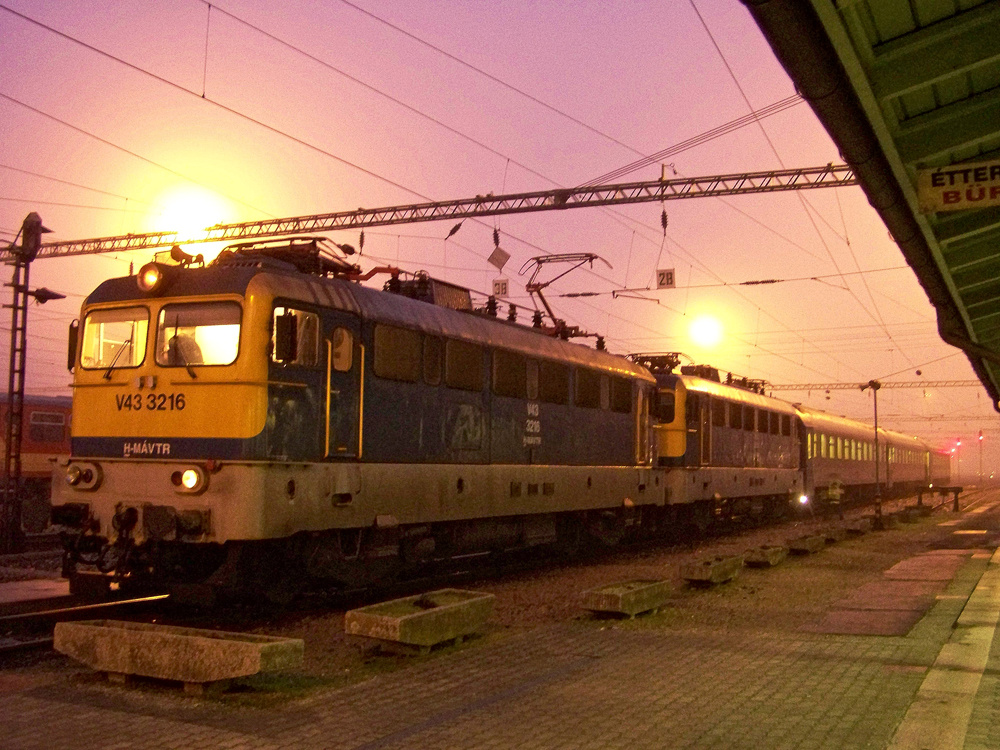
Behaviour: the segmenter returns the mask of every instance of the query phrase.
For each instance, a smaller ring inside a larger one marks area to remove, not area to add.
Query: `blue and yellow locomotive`
[[[394,274],[382,291],[358,284],[359,270],[307,238],[233,247],[206,267],[148,264],[137,275],[105,281],[85,301],[71,347],[74,372],[73,451],[57,490],[55,520],[72,529],[65,573],[74,580],[91,567],[122,580],[286,589],[310,580],[348,586],[377,581],[429,560],[556,542],[572,547],[586,537],[614,544],[644,504],[656,505],[649,439],[649,398],[655,382],[647,370],[620,357],[566,341],[471,308],[469,292],[425,277],[405,280]]]

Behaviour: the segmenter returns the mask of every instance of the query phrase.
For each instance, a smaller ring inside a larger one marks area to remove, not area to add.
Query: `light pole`
[[[961,484],[961,455],[960,451],[961,443],[961,437],[957,438],[955,453],[956,452],[957,463],[956,474],[956,481]]]
[[[865,384],[860,386],[862,391],[868,388],[872,388],[873,396],[874,418],[874,440],[875,462],[875,522],[876,528],[882,529],[882,503],[880,481],[880,459],[878,425],[877,393],[881,386],[880,382],[876,380],[872,380]]]

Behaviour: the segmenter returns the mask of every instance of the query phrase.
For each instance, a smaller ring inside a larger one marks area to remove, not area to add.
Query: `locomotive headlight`
[[[137,278],[137,283],[140,290],[149,293],[156,291],[163,284],[164,278],[164,274],[160,265],[156,263],[148,263],[141,268]]]
[[[76,486],[81,482],[83,471],[78,465],[70,465],[67,469],[65,477],[66,483],[70,486]]]
[[[196,494],[202,492],[207,488],[208,480],[208,476],[203,468],[196,466],[173,472],[171,476],[171,481],[175,486],[177,492],[192,494]]]
[[[798,500],[801,505],[806,505],[809,503],[809,499],[808,495],[804,494],[803,494],[801,495],[800,495]]]
[[[68,486],[72,487],[79,490],[96,490],[101,483],[103,476],[99,465],[83,462],[72,462],[67,466],[64,478]]]

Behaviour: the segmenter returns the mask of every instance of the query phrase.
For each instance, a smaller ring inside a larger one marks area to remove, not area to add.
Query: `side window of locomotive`
[[[191,365],[228,365],[236,360],[239,348],[241,309],[237,303],[231,302],[167,304],[160,311],[157,329],[155,356],[158,365],[180,367]]]
[[[742,429],[743,422],[742,418],[743,414],[743,407],[739,404],[729,404],[729,427],[735,429]]]
[[[611,376],[611,407],[613,411],[620,413],[630,413],[632,410],[632,384],[630,380],[621,377]]]
[[[757,410],[757,432],[763,433],[767,433],[769,429],[770,416],[768,412],[763,410]]]
[[[427,335],[423,340],[423,378],[425,383],[429,385],[440,385],[442,378],[444,354],[444,341],[439,337]]]
[[[81,366],[85,369],[129,368],[138,366],[144,361],[149,320],[149,311],[144,306],[109,310],[96,310],[87,314],[83,327],[83,342],[81,348]]]
[[[674,391],[670,390],[662,390],[657,393],[656,410],[656,418],[662,424],[669,424],[674,421],[676,414],[676,397]]]
[[[387,325],[380,324],[375,326],[374,339],[374,371],[376,376],[387,379],[409,382],[417,382],[421,371],[421,335],[414,331]]]
[[[569,366],[546,360],[541,360],[539,364],[539,399],[543,402],[547,403],[565,405],[569,403]]]
[[[462,341],[450,339],[445,342],[445,384],[450,387],[473,391],[482,390],[484,381],[483,350],[481,346]]]
[[[818,436],[820,447],[820,455],[823,459],[828,457],[828,449],[827,440],[825,434],[819,434]]]
[[[724,427],[726,423],[726,412],[727,402],[718,398],[712,399],[712,425],[715,427]]]
[[[526,369],[526,388],[528,400],[538,400],[539,396],[539,367],[537,361],[528,359]]]
[[[601,373],[583,368],[576,368],[576,377],[574,402],[576,406],[595,409],[600,406],[601,386]]]
[[[496,395],[524,399],[527,395],[527,387],[528,371],[527,360],[525,356],[500,349],[493,351],[493,390]]]
[[[770,434],[775,435],[780,435],[781,421],[782,416],[776,412],[772,412],[770,415]]]
[[[293,321],[294,331],[294,350],[288,353],[290,357],[282,362],[287,365],[316,366],[319,360],[319,317],[314,313],[296,309],[278,306],[274,308],[272,331],[272,360],[278,361],[279,349],[277,342],[280,327],[279,318]],[[349,346],[344,350],[344,334],[350,337],[350,333],[346,329],[338,328],[335,333],[333,345],[335,370],[345,371],[350,369],[351,350]],[[340,348],[337,340],[339,332],[344,332],[340,336]],[[343,356],[347,356],[347,364],[344,368]],[[338,353],[341,359],[338,367]]]
[[[781,415],[781,434],[784,436],[791,436],[791,415]]]
[[[332,363],[332,367],[335,371],[342,372],[349,372],[353,366],[354,336],[348,329],[341,327],[336,327],[333,332],[331,349]]]
[[[66,417],[63,413],[34,411],[30,416],[28,435],[32,441],[52,443],[61,442],[65,436]]]
[[[750,406],[743,406],[743,429],[746,431],[754,431],[755,427],[755,409]]]

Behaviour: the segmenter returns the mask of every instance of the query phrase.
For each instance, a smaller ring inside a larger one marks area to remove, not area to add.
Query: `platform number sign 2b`
[[[508,279],[503,278],[493,280],[493,296],[500,298],[504,298],[508,296],[508,292],[509,286]]]
[[[657,279],[657,289],[675,288],[675,269],[671,268],[669,269],[658,269],[656,273]]]

